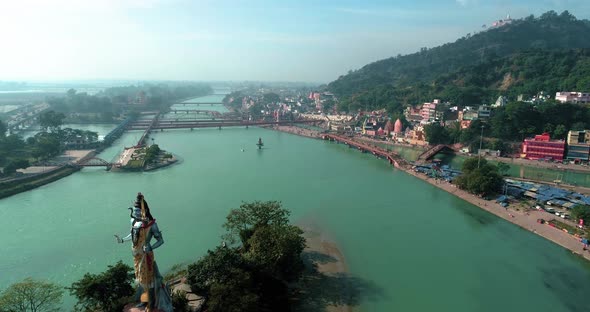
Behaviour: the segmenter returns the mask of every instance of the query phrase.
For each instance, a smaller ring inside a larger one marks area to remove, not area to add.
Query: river
[[[163,271],[175,264],[192,262],[220,243],[224,219],[230,209],[238,207],[242,201],[261,200],[280,200],[291,211],[293,222],[316,224],[338,245],[345,256],[353,278],[346,279],[349,284],[347,301],[360,302],[362,311],[589,311],[587,295],[590,291],[590,265],[564,249],[404,173],[394,169],[384,161],[341,145],[258,128],[230,128],[222,129],[173,130],[153,133],[154,142],[179,156],[181,162],[168,168],[144,173],[107,172],[97,168],[87,168],[68,177],[37,189],[0,200],[0,227],[2,234],[0,265],[0,289],[29,276],[46,279],[67,286],[87,272],[100,272],[120,259],[131,264],[130,246],[116,244],[113,235],[129,233],[129,213],[127,209],[138,191],[143,192],[163,233],[165,244],[156,251],[156,258]],[[111,160],[126,146],[134,144],[139,133],[129,132],[98,156]],[[255,144],[261,136],[266,148],[257,151]],[[72,298],[65,298],[65,306],[72,306]]]

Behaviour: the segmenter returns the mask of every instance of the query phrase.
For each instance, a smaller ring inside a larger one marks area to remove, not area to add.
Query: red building
[[[522,147],[522,157],[529,159],[551,159],[555,160],[562,161],[564,157],[566,144],[564,140],[551,140],[549,133],[544,133],[541,135],[537,135],[533,138],[528,138],[524,140]]]

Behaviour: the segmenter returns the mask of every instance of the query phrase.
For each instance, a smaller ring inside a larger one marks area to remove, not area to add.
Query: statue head
[[[154,220],[153,216],[152,216],[148,205],[142,193],[138,192],[136,199],[134,203],[134,209],[140,210],[139,211],[140,219],[144,221],[149,221]]]

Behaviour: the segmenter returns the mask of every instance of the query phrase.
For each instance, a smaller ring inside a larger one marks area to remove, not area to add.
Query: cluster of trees
[[[483,158],[472,158],[465,160],[462,166],[462,174],[453,181],[458,187],[476,195],[485,196],[491,195],[499,192],[503,184],[503,179],[499,171],[499,167],[489,163]]]
[[[202,84],[192,83],[181,83],[165,84],[147,84],[140,86],[130,86],[109,88],[95,95],[91,95],[71,89],[62,97],[55,97],[48,99],[48,102],[55,111],[63,113],[94,113],[96,116],[93,121],[101,121],[108,122],[112,121],[114,116],[120,115],[124,110],[130,100],[133,101],[140,92],[145,92],[148,107],[156,109],[164,109],[173,101],[190,97],[200,96],[209,94],[213,91],[210,86]],[[88,116],[77,117],[77,119],[82,119],[90,121]]]
[[[110,265],[106,271],[101,273],[95,274],[87,273],[79,280],[73,283],[68,289],[71,295],[77,299],[76,307],[78,311],[92,311],[115,312],[120,312],[127,303],[132,302],[131,296],[136,292],[132,284],[134,279],[133,268],[119,261],[114,265]]]
[[[160,154],[161,150],[157,144],[153,144],[146,148],[146,152],[145,159],[146,164],[154,162],[158,156]]]
[[[19,134],[14,134],[6,136],[6,125],[0,120],[0,167],[4,168],[3,175],[10,175],[15,173],[17,169],[29,167],[31,161],[37,161],[51,158],[57,155],[70,143],[75,141],[82,140],[88,143],[96,143],[99,135],[95,132],[69,128],[61,129],[65,115],[54,111],[47,111],[40,115],[40,123],[42,131],[31,137],[24,140]]]
[[[403,56],[398,56],[376,62],[340,77],[328,85],[328,89],[336,94],[342,100],[338,108],[343,111],[355,111],[359,109],[374,109],[387,108],[391,112],[399,111],[405,106],[432,100],[434,98],[444,98],[457,105],[472,105],[476,103],[489,103],[502,93],[515,98],[520,94],[531,96],[540,91],[553,92],[560,90],[581,88],[588,85],[589,79],[586,74],[590,65],[590,42],[582,39],[590,36],[590,21],[577,19],[566,11],[560,14],[550,11],[537,18],[531,16],[500,28],[489,30],[461,38],[455,42]]]
[[[65,288],[71,295],[77,299],[75,310],[87,312],[93,311],[112,312],[120,312],[127,303],[132,302],[132,296],[135,292],[132,284],[134,277],[133,268],[120,261],[114,265],[109,266],[105,272],[94,274],[87,273],[79,280],[75,282],[69,287]],[[0,312],[56,312],[62,310],[61,301],[64,292],[64,288],[50,282],[28,278],[20,282],[13,284],[0,293]]]
[[[213,312],[262,311],[289,311],[289,295],[288,284],[297,280],[304,269],[301,257],[305,244],[301,229],[288,223],[289,211],[283,208],[280,203],[275,201],[263,202],[256,201],[251,203],[243,203],[239,209],[232,209],[224,226],[228,232],[224,236],[231,244],[211,250],[194,264],[189,265],[187,278],[193,292],[204,295],[207,299],[207,311]]]

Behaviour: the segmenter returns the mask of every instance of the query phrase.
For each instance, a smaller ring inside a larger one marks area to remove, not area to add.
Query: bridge
[[[141,147],[145,145],[145,141],[149,135],[149,133],[153,127],[157,122],[160,115],[160,113],[157,113],[154,117],[153,119],[148,121],[147,128],[144,127],[145,130],[139,140],[135,147]]]
[[[453,150],[450,146],[442,144],[438,144],[425,151],[421,154],[418,157],[417,162],[429,160],[431,158],[441,151],[446,150],[453,151]]]
[[[188,109],[171,109],[170,112],[176,114],[181,113],[185,113],[187,114],[192,113],[201,114],[205,114],[217,117],[221,117],[222,114],[220,112],[216,111],[208,110]]]
[[[185,105],[185,104],[198,105],[202,104],[205,105],[223,105],[223,103],[219,102],[183,102],[179,103],[175,103],[174,105],[182,104]]]
[[[184,129],[209,128],[236,127],[263,126],[266,125],[287,125],[305,123],[313,123],[318,122],[313,120],[280,121],[247,121],[239,119],[227,120],[228,119],[220,120],[204,120],[200,119],[194,120],[179,119],[177,120],[160,120],[156,121],[152,124],[134,122],[129,125],[128,130],[146,130],[146,133],[153,129],[158,129],[162,130],[167,129]],[[148,129],[146,129],[147,125]]]
[[[346,144],[350,147],[354,147],[358,149],[363,152],[371,152],[373,155],[384,158],[388,160],[390,164],[397,168],[408,168],[412,166],[398,154],[394,152],[386,150],[382,148],[365,144],[340,135],[330,134],[325,134],[321,136],[325,140],[335,141]]]
[[[71,166],[78,167],[106,167],[106,170],[110,170],[112,167],[118,165],[106,161],[100,158],[96,157],[91,157],[93,158],[89,158],[77,163],[70,163]]]

